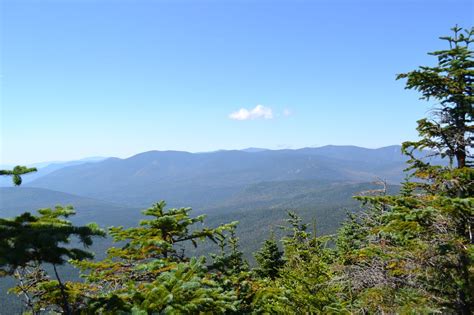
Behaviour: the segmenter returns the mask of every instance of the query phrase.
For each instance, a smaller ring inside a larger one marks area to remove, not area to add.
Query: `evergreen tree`
[[[283,258],[283,252],[279,250],[277,243],[272,232],[271,237],[265,241],[263,246],[259,252],[255,253],[255,258],[258,264],[256,271],[260,277],[268,277],[274,280],[278,275],[280,270],[283,266],[285,262]]]
[[[279,276],[275,281],[275,285],[281,290],[286,299],[279,303],[283,304],[284,313],[298,314],[331,313],[339,313],[344,311],[344,307],[340,303],[338,292],[338,286],[333,284],[334,271],[332,270],[333,256],[333,251],[327,246],[330,236],[325,236],[317,237],[315,229],[312,233],[308,230],[309,224],[302,223],[302,219],[293,212],[289,212],[288,226],[281,227],[290,234],[283,238],[285,263],[284,267],[280,271]]]
[[[239,247],[239,239],[236,235],[237,222],[232,222],[228,230],[221,234],[216,236],[220,250],[219,254],[210,254],[214,262],[209,267],[212,277],[220,286],[225,291],[236,295],[236,310],[226,312],[232,314],[243,314],[250,313],[253,308],[252,304],[254,300],[257,289],[255,280],[251,271],[250,273],[248,262],[243,258],[243,254]]]
[[[430,121],[423,119],[418,122],[418,129],[421,140],[414,142],[405,142],[402,149],[411,156],[411,163],[417,177],[428,182],[420,182],[411,183],[412,187],[420,187],[432,195],[462,198],[463,202],[469,204],[474,196],[474,171],[473,167],[474,131],[473,121],[474,117],[474,52],[469,46],[474,40],[474,27],[467,31],[457,26],[452,29],[454,35],[439,38],[449,43],[449,49],[434,52],[430,54],[438,57],[438,65],[434,67],[423,67],[419,70],[399,75],[398,78],[407,78],[407,88],[420,91],[423,98],[428,100],[432,98],[439,102],[440,108],[435,111],[436,117]],[[472,281],[472,264],[473,258],[470,252],[474,243],[472,228],[474,217],[472,208],[467,210],[460,206],[451,206],[447,222],[451,227],[452,237],[457,239],[456,261],[455,263],[458,273],[457,308],[464,313],[472,311],[474,302],[472,294],[474,287]],[[448,156],[451,162],[455,157],[457,164],[457,170],[449,167],[434,167],[415,158],[412,153],[414,149],[423,149],[425,148],[434,149],[442,156]]]
[[[56,267],[64,264],[70,259],[83,260],[93,258],[92,253],[82,249],[70,246],[71,237],[77,238],[82,245],[86,247],[92,245],[92,238],[96,236],[105,236],[105,233],[94,224],[90,224],[86,226],[74,226],[67,218],[75,213],[72,207],[62,207],[58,206],[54,209],[41,209],[38,216],[34,216],[27,212],[17,217],[10,219],[0,219],[0,275],[14,275],[19,281],[19,285],[13,290],[24,297],[27,307],[35,314],[41,307],[53,307],[57,305],[65,314],[72,314],[72,310],[69,301],[69,285],[62,282]],[[43,264],[50,264],[53,268],[56,280],[52,281],[43,268]],[[50,299],[54,295],[54,302]]]
[[[35,168],[30,168],[23,166],[16,166],[11,170],[0,170],[0,176],[12,176],[13,184],[16,186],[20,186],[22,182],[22,179],[21,175],[24,175],[30,173],[35,172],[38,170]]]
[[[173,313],[196,313],[214,310],[221,313],[225,309],[234,310],[235,292],[222,289],[207,272],[202,259],[188,259],[181,244],[186,242],[196,246],[198,241],[207,239],[214,241],[228,229],[232,229],[235,224],[223,225],[213,229],[209,228],[198,229],[193,226],[197,223],[202,223],[205,216],[189,217],[191,208],[165,209],[166,203],[162,201],[142,212],[152,218],[140,221],[140,226],[126,229],[122,227],[113,227],[108,230],[116,242],[123,243],[122,247],[113,247],[108,250],[108,256],[105,260],[93,262],[85,261],[75,261],[74,264],[85,272],[86,283],[82,286],[84,310],[97,312],[139,312],[172,314]]]
[[[213,260],[213,264],[209,267],[211,271],[214,270],[227,275],[235,275],[248,270],[248,262],[244,260],[242,251],[239,250],[239,239],[236,235],[237,222],[233,222],[228,224],[228,228],[227,233],[223,233],[216,235],[216,239],[218,243],[220,250],[220,254],[210,254]],[[226,251],[230,248],[230,252]]]
[[[434,115],[429,119],[425,118],[418,121],[418,130],[422,139],[416,142],[404,142],[404,149],[408,153],[415,149],[427,149],[435,150],[436,154],[449,157],[450,160],[456,159],[459,169],[472,164],[474,127],[473,123],[474,115],[474,97],[473,93],[474,87],[474,53],[469,46],[474,40],[474,27],[467,31],[457,26],[452,28],[453,36],[439,37],[449,43],[449,49],[432,52],[430,55],[436,56],[438,60],[438,65],[434,67],[423,66],[416,70],[398,75],[397,79],[407,78],[406,88],[418,90],[422,95],[422,99],[438,101],[439,105],[434,111]]]
[[[342,274],[340,278],[353,311],[375,313],[430,313],[434,312],[472,314],[474,301],[473,272],[473,251],[472,224],[474,216],[474,199],[472,159],[469,149],[473,147],[472,127],[473,105],[472,91],[473,79],[473,52],[469,50],[473,30],[462,33],[460,28],[454,27],[454,37],[442,37],[450,43],[450,49],[432,53],[439,60],[437,68],[423,67],[419,70],[401,75],[397,78],[407,78],[407,88],[413,88],[421,92],[424,99],[434,99],[440,102],[440,108],[436,110],[433,119],[423,119],[418,122],[420,141],[403,143],[403,151],[410,156],[410,169],[414,180],[405,182],[400,196],[357,197],[368,208],[359,214],[351,216],[339,233],[337,242]],[[457,161],[457,167],[432,165],[416,157],[414,151],[426,148],[434,150],[434,154]]]

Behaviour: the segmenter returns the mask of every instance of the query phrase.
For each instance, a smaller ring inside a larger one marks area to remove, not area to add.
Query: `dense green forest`
[[[342,227],[332,234],[311,219],[311,209],[305,209],[305,200],[330,202],[337,195],[348,192],[347,187],[328,183],[326,187],[308,189],[304,181],[285,183],[295,188],[293,198],[302,202],[290,204],[296,211],[289,211],[281,226],[268,233],[268,239],[254,251],[255,265],[244,255],[236,233],[240,222],[230,220],[220,225],[225,216],[208,225],[203,214],[194,216],[190,208],[168,207],[164,201],[153,203],[143,213],[143,218],[138,225],[101,229],[98,225],[72,222],[75,212],[72,207],[57,207],[0,219],[0,275],[12,285],[11,292],[22,299],[25,313],[104,314],[244,314],[248,313],[315,314],[321,313],[338,314],[450,313],[469,314],[474,313],[474,241],[472,227],[474,216],[474,128],[473,121],[474,53],[469,46],[473,41],[474,31],[454,27],[452,36],[440,38],[448,43],[447,49],[431,53],[438,63],[398,75],[397,79],[406,80],[406,88],[418,91],[423,99],[437,102],[430,116],[417,121],[420,140],[402,143],[402,152],[408,156],[407,177],[400,189],[387,186],[383,181],[377,190],[361,185],[358,189],[366,191],[355,198],[363,210],[349,212]],[[18,166],[11,170],[0,171],[0,175],[11,176],[15,185],[21,185],[23,175],[36,170]],[[240,214],[243,220],[258,221],[262,215],[272,215],[271,209],[264,213],[245,209]],[[95,259],[90,249],[96,243],[102,242],[107,238],[114,242]],[[420,150],[450,161],[445,165],[434,164],[419,157]],[[65,268],[74,268],[82,275],[82,281],[68,279],[61,273]],[[270,185],[262,183],[258,189],[264,192]],[[199,248],[207,248],[208,255],[202,256]],[[282,189],[280,184],[270,186],[273,191]]]

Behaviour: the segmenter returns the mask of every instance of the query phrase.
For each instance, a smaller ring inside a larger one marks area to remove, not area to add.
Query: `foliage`
[[[422,139],[416,142],[405,142],[403,146],[406,153],[410,154],[415,149],[431,149],[443,157],[449,157],[450,161],[457,160],[457,166],[461,168],[473,164],[472,143],[474,132],[474,111],[473,107],[474,101],[473,91],[474,85],[474,53],[469,46],[474,40],[474,27],[467,31],[457,26],[452,28],[453,36],[440,37],[449,43],[449,49],[432,52],[430,55],[436,56],[438,60],[438,65],[434,67],[423,66],[418,70],[398,75],[397,79],[407,78],[406,89],[416,89],[422,94],[421,98],[428,100],[432,99],[439,102],[440,107],[435,109],[432,119],[425,118],[418,121],[417,129]]]
[[[386,196],[356,197],[368,208],[357,215],[352,215],[339,233],[337,243],[338,258],[341,270],[340,279],[350,303],[349,307],[352,312],[373,313],[433,313],[437,312],[448,313],[471,314],[474,308],[473,263],[473,247],[472,224],[474,220],[474,206],[472,156],[469,148],[473,147],[472,127],[473,107],[472,87],[473,83],[473,53],[469,48],[474,31],[465,31],[465,36],[460,28],[454,27],[454,37],[442,37],[450,43],[450,49],[431,53],[438,57],[438,67],[422,67],[418,70],[403,74],[397,78],[407,78],[407,88],[421,91],[423,99],[436,99],[441,107],[437,109],[432,120],[424,119],[418,121],[419,141],[403,143],[402,149],[410,158],[409,162],[412,173],[405,184],[400,196]],[[416,157],[414,151],[430,149],[433,154],[449,158],[451,162],[448,166],[433,165]],[[452,163],[455,158],[458,166],[453,168]]]
[[[35,168],[30,168],[23,166],[16,166],[11,170],[0,170],[0,176],[12,176],[12,180],[14,185],[16,186],[20,186],[22,182],[22,177],[20,176],[26,174],[30,173],[35,172],[38,170]]]
[[[230,292],[223,292],[222,288],[206,274],[206,269],[202,260],[193,259],[189,262],[176,264],[170,271],[162,272],[154,279],[139,285],[135,282],[129,281],[123,289],[106,297],[92,298],[87,309],[88,312],[99,313],[104,313],[129,312],[141,314],[157,313],[164,314],[190,314],[204,312],[212,312],[223,313],[228,310],[234,310],[235,296]]]
[[[265,241],[263,246],[261,250],[255,253],[255,258],[258,264],[258,268],[256,270],[257,274],[262,277],[268,277],[274,280],[278,275],[280,270],[283,266],[285,262],[283,258],[283,252],[279,250],[278,245],[276,241],[273,232],[271,238]]]
[[[333,281],[335,275],[331,265],[333,261],[333,252],[328,246],[329,236],[324,236],[318,237],[314,226],[313,232],[308,231],[309,225],[302,223],[300,218],[293,212],[289,212],[288,226],[283,228],[289,234],[282,239],[285,255],[285,265],[281,270],[278,278],[276,279],[275,284],[283,290],[286,300],[284,307],[286,313],[325,313],[338,311],[343,313],[343,308],[340,303],[336,285]]]
[[[226,312],[235,314],[247,313],[251,311],[252,307],[251,305],[253,301],[255,293],[255,280],[252,273],[249,270],[248,262],[243,258],[243,254],[239,248],[239,239],[236,235],[236,221],[230,225],[228,232],[217,236],[218,244],[221,251],[217,254],[211,254],[213,262],[209,269],[212,272],[211,277],[227,292],[234,294],[236,297],[236,309]]]
[[[60,308],[66,313],[72,312],[68,302],[69,296],[67,286],[63,284],[55,266],[66,264],[67,259],[83,260],[93,258],[93,254],[83,249],[72,247],[70,243],[73,238],[77,239],[85,248],[92,244],[92,238],[96,236],[102,236],[106,234],[93,223],[86,226],[74,226],[67,218],[75,213],[72,207],[64,207],[58,206],[54,209],[38,209],[39,216],[35,216],[27,212],[17,217],[10,219],[0,219],[0,275],[14,275],[20,283],[13,291],[24,296],[26,305],[34,312],[44,306],[54,306],[60,304]],[[51,264],[55,272],[56,280],[52,281],[43,268],[42,264]]]
[[[354,307],[371,312],[403,312],[403,309],[412,309],[424,313],[428,310],[445,312],[462,311],[470,301],[462,301],[461,296],[470,294],[472,290],[468,282],[464,282],[463,260],[470,246],[467,239],[458,233],[458,227],[467,215],[472,217],[474,206],[472,197],[463,199],[429,195],[418,196],[394,196],[360,197],[359,199],[368,206],[367,210],[351,218],[339,233],[338,242],[339,255],[343,272],[341,277],[353,299]],[[384,302],[372,302],[383,299]]]
[[[74,261],[72,264],[89,273],[83,274],[87,281],[83,286],[84,300],[88,310],[106,312],[129,311],[161,312],[166,313],[181,312],[188,313],[221,309],[233,309],[234,292],[225,291],[216,284],[206,272],[203,259],[187,258],[182,243],[187,242],[197,247],[199,240],[208,239],[215,242],[225,231],[234,227],[236,223],[220,226],[214,229],[208,228],[197,229],[194,225],[203,222],[205,216],[189,217],[190,208],[166,209],[163,200],[142,213],[153,218],[141,221],[140,226],[127,229],[120,227],[113,227],[108,230],[116,242],[121,243],[122,247],[113,247],[108,250],[108,257],[102,261]]]
[[[223,233],[216,235],[216,239],[218,243],[220,250],[220,254],[210,254],[213,260],[213,264],[210,268],[218,272],[226,275],[230,275],[237,274],[244,271],[247,271],[249,267],[248,262],[244,260],[243,254],[239,249],[239,239],[236,234],[237,221],[227,225],[228,229],[227,233]],[[227,253],[227,248],[229,248],[231,252]]]

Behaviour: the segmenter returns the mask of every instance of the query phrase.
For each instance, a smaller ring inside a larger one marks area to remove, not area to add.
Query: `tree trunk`
[[[456,153],[456,157],[458,166],[456,167],[461,168],[462,168],[466,166],[466,154],[464,146],[463,148],[458,148],[458,150]]]
[[[57,280],[58,280],[61,293],[63,301],[63,309],[66,315],[72,315],[67,298],[67,293],[66,293],[64,285],[61,280],[57,271],[56,265],[54,264],[53,263],[53,267]]]

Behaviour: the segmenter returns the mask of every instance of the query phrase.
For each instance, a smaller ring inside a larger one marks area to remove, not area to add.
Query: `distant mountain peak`
[[[250,147],[248,148],[246,148],[239,151],[241,151],[251,153],[255,153],[264,151],[268,151],[269,149],[262,148]]]

